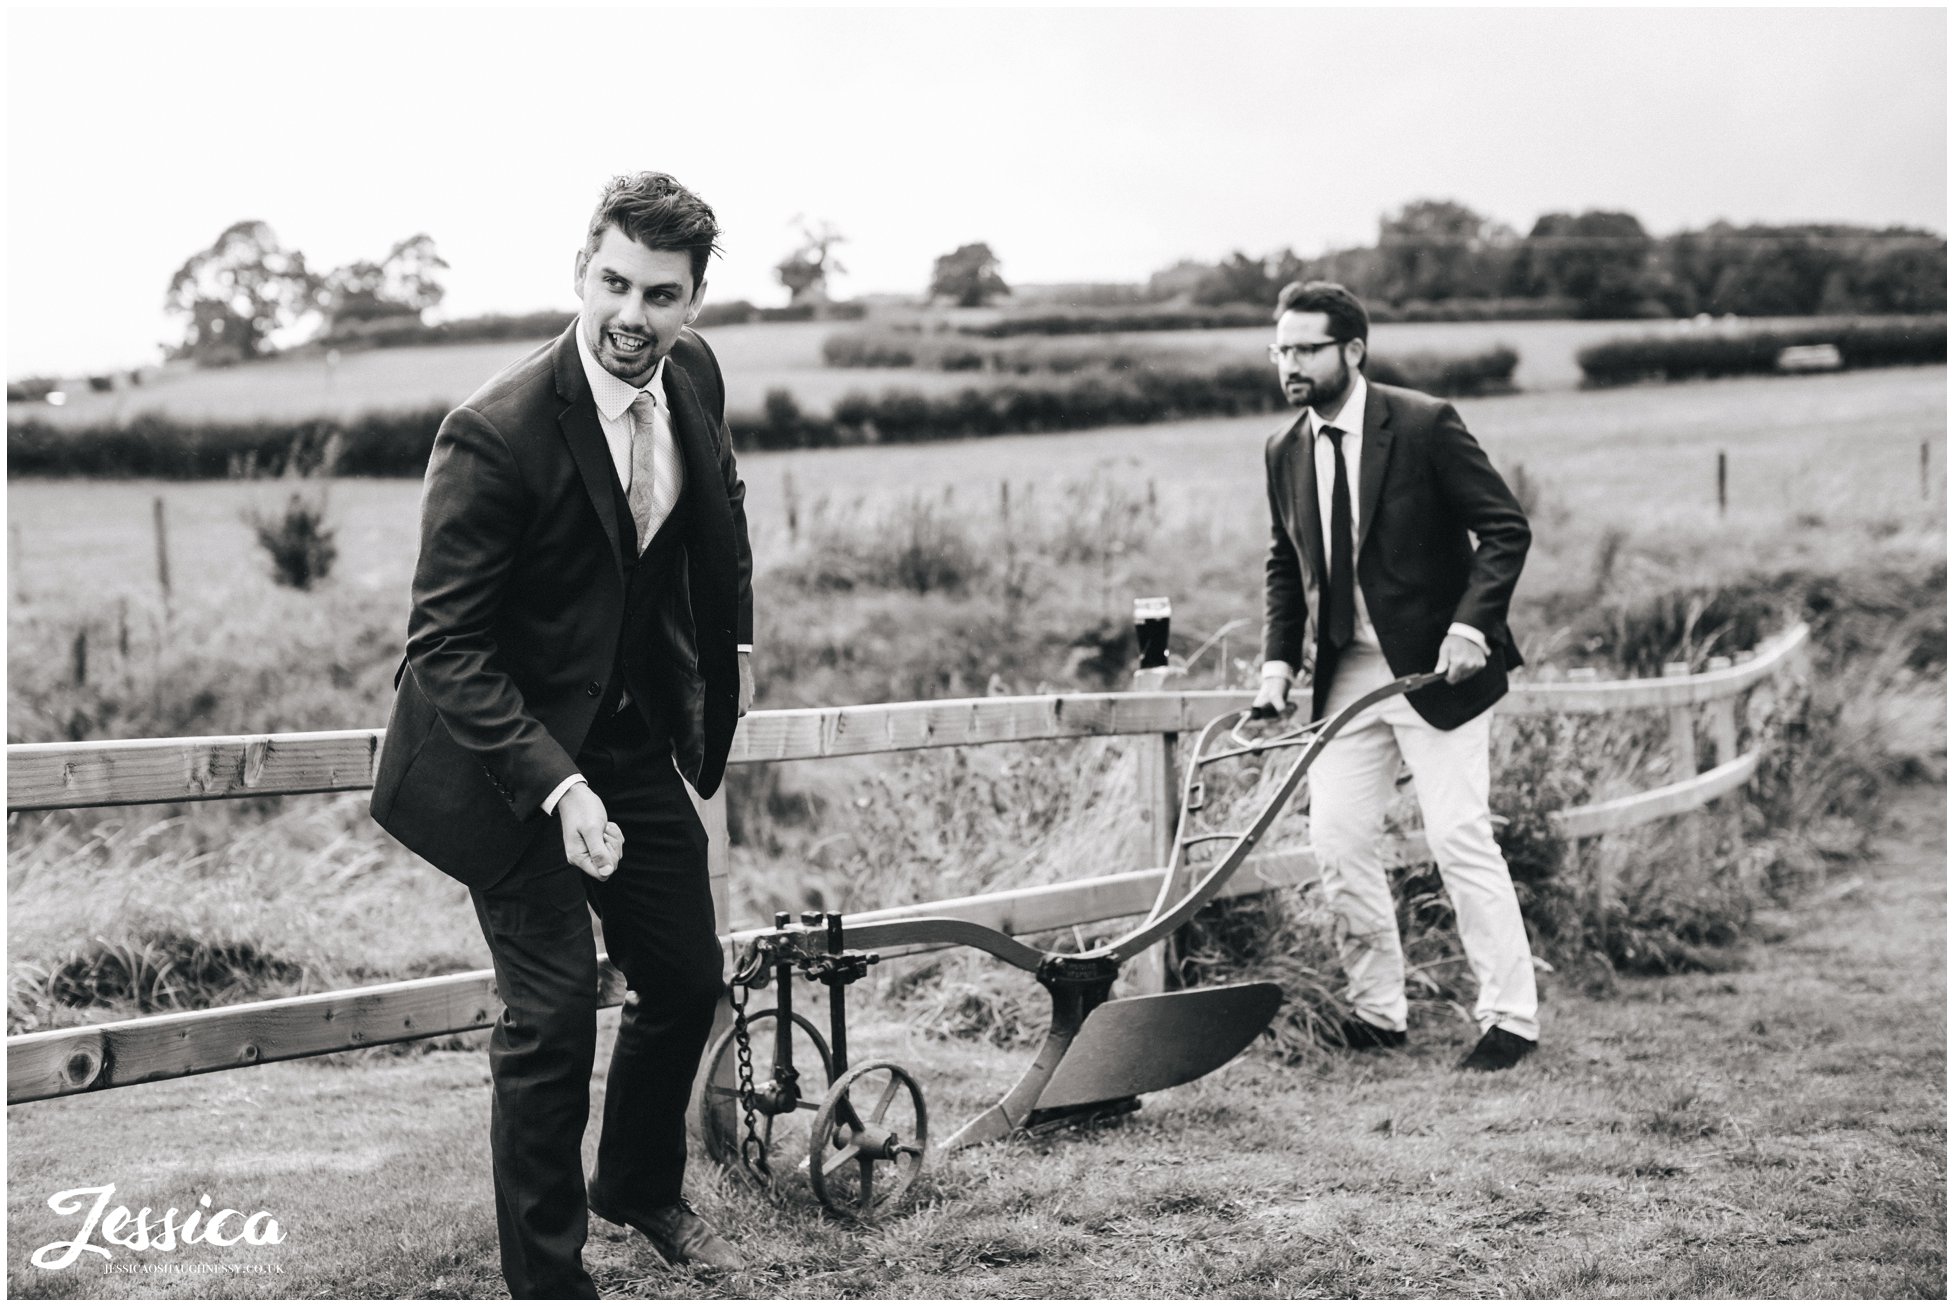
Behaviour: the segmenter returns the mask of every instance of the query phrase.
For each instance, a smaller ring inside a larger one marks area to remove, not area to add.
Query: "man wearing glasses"
[[[1265,666],[1255,706],[1261,716],[1285,712],[1296,671],[1312,661],[1310,717],[1319,720],[1396,677],[1437,669],[1446,680],[1369,709],[1329,743],[1311,772],[1311,840],[1340,929],[1340,954],[1355,1015],[1343,1022],[1344,1042],[1353,1049],[1390,1049],[1404,1045],[1407,1009],[1402,948],[1378,838],[1401,760],[1412,772],[1428,842],[1454,906],[1464,951],[1480,988],[1475,1013],[1482,1037],[1460,1066],[1488,1071],[1509,1069],[1537,1047],[1538,1026],[1531,950],[1506,863],[1494,838],[1488,801],[1490,712],[1522,658],[1507,627],[1507,610],[1531,540],[1527,517],[1451,404],[1406,389],[1369,384],[1360,370],[1367,352],[1368,315],[1343,286],[1313,281],[1284,287],[1275,310],[1276,343],[1269,349],[1286,396],[1302,415],[1268,441],[1265,458],[1272,527],[1265,577]]]

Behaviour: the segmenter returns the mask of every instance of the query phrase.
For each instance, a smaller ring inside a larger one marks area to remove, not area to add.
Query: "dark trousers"
[[[624,835],[623,861],[608,881],[599,884],[564,860],[560,825],[553,815],[509,876],[472,898],[491,952],[504,1011],[491,1037],[493,1169],[503,1274],[513,1297],[597,1297],[580,1255],[588,1233],[582,1151],[596,1043],[598,976],[589,907],[602,919],[607,950],[637,998],[625,1007],[610,1065],[592,1196],[606,1215],[629,1219],[680,1199],[686,1159],[685,1109],[723,985],[706,861],[707,837],[669,756],[669,738],[630,708],[600,721],[576,761]]]

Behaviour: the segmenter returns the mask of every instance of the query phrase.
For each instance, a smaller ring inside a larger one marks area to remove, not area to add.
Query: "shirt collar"
[[[1348,435],[1353,435],[1361,439],[1364,428],[1365,407],[1367,400],[1367,382],[1361,372],[1355,372],[1352,379],[1351,390],[1333,425]],[[1324,423],[1314,409],[1308,409],[1310,431],[1313,438],[1321,435]]]
[[[595,358],[587,345],[580,316],[574,327],[579,356],[599,412],[607,421],[617,421],[630,407],[640,393],[650,394],[655,403],[663,403],[663,376],[669,356],[662,358],[643,387],[635,387],[607,371]]]

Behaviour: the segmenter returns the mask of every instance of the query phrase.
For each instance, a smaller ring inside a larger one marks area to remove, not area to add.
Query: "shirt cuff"
[[[1295,670],[1290,665],[1282,661],[1273,660],[1264,663],[1261,672],[1261,677],[1265,680],[1273,676],[1280,676],[1286,681],[1294,682],[1295,676]]]
[[[1448,629],[1448,636],[1456,635],[1467,639],[1476,645],[1483,654],[1490,654],[1489,644],[1483,633],[1470,625],[1458,622],[1453,622]]]
[[[750,644],[739,644],[736,647],[738,653],[747,654],[751,654],[753,646]]]
[[[564,794],[574,785],[580,783],[587,783],[581,774],[572,774],[556,786],[553,790],[543,801],[541,805],[544,814],[554,815],[554,810]]]

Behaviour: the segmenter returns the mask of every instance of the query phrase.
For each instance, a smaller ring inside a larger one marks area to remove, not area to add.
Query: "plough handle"
[[[1123,961],[1164,938],[1192,918],[1224,886],[1283,807],[1329,742],[1358,715],[1385,700],[1420,689],[1443,679],[1443,673],[1429,672],[1398,678],[1358,698],[1322,723],[1261,811],[1228,852],[1170,908],[1164,906],[1175,885],[1184,849],[1177,830],[1174,852],[1161,886],[1160,896],[1148,920],[1125,935],[1086,956],[1108,956]],[[1204,730],[1196,751],[1227,722],[1238,724],[1250,710],[1236,710],[1216,718]]]
[[[1184,924],[1225,884],[1278,813],[1324,747],[1355,716],[1379,702],[1441,680],[1442,674],[1428,673],[1400,678],[1365,695],[1324,722],[1254,823],[1236,837],[1236,846],[1167,912],[1158,902],[1146,921],[1118,940],[1083,954],[1071,955],[1041,951],[987,925],[951,917],[917,918],[847,925],[841,942],[854,949],[886,949],[914,945],[957,945],[976,948],[1016,968],[1035,973],[1049,960],[1075,957],[1124,961]],[[782,931],[805,947],[836,946],[836,941],[818,927]],[[1237,709],[1213,719],[1199,736],[1202,743],[1247,712]],[[1163,898],[1172,885],[1182,856],[1179,841],[1162,887]]]

